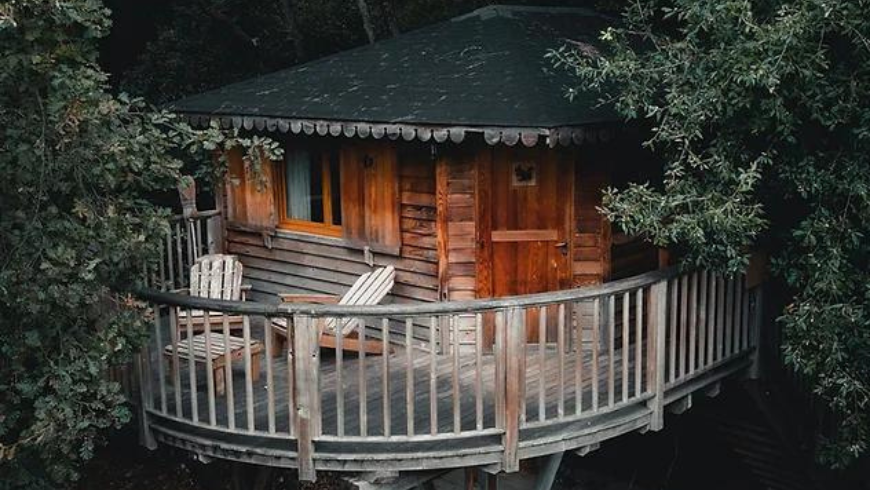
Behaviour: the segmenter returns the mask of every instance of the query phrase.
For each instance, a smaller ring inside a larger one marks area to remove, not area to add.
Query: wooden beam
[[[679,415],[684,413],[692,407],[692,395],[690,394],[672,403],[667,408],[669,412],[675,414]]]
[[[535,484],[535,490],[550,490],[555,480],[555,478],[563,458],[564,452],[557,452],[544,458],[544,464],[537,476]]]

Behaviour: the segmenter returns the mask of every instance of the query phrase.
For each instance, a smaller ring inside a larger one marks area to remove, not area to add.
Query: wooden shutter
[[[345,237],[351,241],[387,251],[397,252],[401,242],[399,218],[398,181],[396,150],[392,145],[379,143],[359,143],[344,147],[341,152],[342,223]]]
[[[246,171],[244,164],[242,151],[238,148],[228,151],[228,172],[226,180],[227,217],[228,221],[246,225],[256,228],[274,228],[277,222],[277,217],[274,190],[274,170],[272,164],[264,164],[262,168],[262,182],[257,182],[257,177]]]

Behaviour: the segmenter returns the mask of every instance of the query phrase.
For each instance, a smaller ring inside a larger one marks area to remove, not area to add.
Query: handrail
[[[409,304],[355,305],[271,304],[212,299],[196,297],[146,288],[135,290],[134,293],[142,299],[164,305],[229,313],[277,317],[284,317],[296,315],[313,316],[373,317],[393,316],[395,317],[436,315],[480,312],[499,309],[523,307],[534,307],[561,302],[589,300],[633,290],[675,277],[679,272],[678,268],[672,267],[599,285],[549,292],[489,299],[480,299],[457,301]]]

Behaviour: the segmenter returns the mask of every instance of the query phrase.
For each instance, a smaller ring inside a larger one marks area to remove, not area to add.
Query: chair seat
[[[186,339],[180,340],[177,345],[177,353],[180,358],[186,360],[192,357],[195,362],[205,363],[209,356],[212,362],[219,365],[223,363],[225,354],[228,350],[233,360],[241,359],[244,355],[245,339],[231,335],[227,344],[222,333],[212,332],[209,336],[202,334],[193,336],[190,341]],[[252,339],[249,343],[252,356],[260,354],[263,350],[263,345],[260,341]],[[169,356],[173,356],[176,346],[172,344],[165,346],[164,353]]]
[[[206,315],[204,310],[179,310],[178,315],[179,325],[182,330],[188,321],[188,316],[190,319],[190,323],[195,326],[201,326],[205,324],[205,319]],[[219,312],[210,312],[208,316],[210,325],[218,325],[223,323],[225,317],[230,325],[233,326],[243,323],[243,315],[223,314]]]

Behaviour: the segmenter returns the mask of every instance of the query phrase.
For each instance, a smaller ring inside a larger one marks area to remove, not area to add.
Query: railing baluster
[[[358,357],[360,366],[358,371],[359,387],[359,404],[360,426],[360,436],[366,437],[368,433],[368,417],[366,377],[366,354],[365,350],[366,340],[366,327],[363,319],[358,319],[358,336],[360,343],[360,347]]]
[[[575,330],[575,339],[574,343],[575,355],[575,415],[581,414],[583,409],[582,401],[583,395],[582,381],[583,379],[583,354],[584,350],[582,311],[581,303],[573,303]]]
[[[697,271],[692,274],[690,281],[690,304],[691,312],[689,318],[689,350],[688,373],[694,373],[697,368],[697,327],[698,305],[698,273]]]
[[[496,393],[495,396],[495,426],[499,429],[506,429],[506,423],[506,366],[506,322],[505,313],[502,309],[495,312],[495,331],[494,348]]]
[[[642,392],[642,386],[643,356],[642,352],[643,340],[643,324],[644,314],[643,310],[644,294],[644,288],[641,287],[636,290],[635,297],[635,357],[635,397],[640,396]]]
[[[200,219],[196,219],[195,222],[196,235],[195,239],[194,244],[197,250],[196,256],[198,257],[202,256],[202,252],[204,249],[202,241],[202,222]]]
[[[742,328],[743,332],[742,336],[743,340],[742,349],[744,350],[750,348],[750,337],[749,326],[750,320],[749,313],[749,309],[751,294],[751,290],[746,287],[746,277],[742,278],[744,287],[743,287],[742,310]]]
[[[185,284],[185,274],[186,268],[183,260],[182,245],[182,229],[180,221],[174,223],[175,233],[175,238],[177,267],[179,278],[179,285]]]
[[[435,436],[438,432],[437,387],[437,355],[436,332],[438,332],[439,321],[437,317],[433,316],[430,322],[430,361],[429,365],[430,369],[429,375],[430,429],[430,434]]]
[[[197,377],[195,366],[195,360],[194,333],[192,321],[193,311],[189,309],[186,312],[186,330],[188,349],[187,355],[189,376],[190,395],[191,417],[194,422],[198,422],[199,418],[198,406]]]
[[[168,273],[169,273],[169,289],[175,289],[180,286],[176,284],[175,273],[174,260],[172,252],[172,247],[171,228],[170,231],[165,237],[165,249]]]
[[[688,303],[688,275],[683,275],[680,279],[680,305],[679,309],[680,315],[678,347],[679,378],[686,376],[686,367],[688,343],[687,340],[687,324],[689,304]]]
[[[595,297],[593,304],[592,353],[592,398],[591,405],[593,412],[599,409],[599,373],[600,349],[599,332],[602,327],[600,314],[601,304],[600,297]]]
[[[565,338],[566,319],[565,317],[566,311],[564,302],[557,305],[557,339],[558,361],[558,394],[557,415],[559,419],[564,418],[565,414],[565,357],[566,353]]]
[[[284,320],[287,327],[286,332],[286,351],[285,351],[287,367],[288,403],[288,421],[289,433],[291,437],[297,437],[296,424],[297,417],[296,412],[297,408],[296,399],[296,350],[296,336],[295,332],[298,327],[295,322],[295,317],[284,316]]]
[[[716,313],[719,306],[719,293],[717,287],[717,280],[715,274],[710,274],[709,280],[710,282],[710,305],[707,316],[707,366],[713,364],[716,360]]]
[[[406,371],[406,432],[408,436],[413,436],[415,432],[415,398],[414,375],[413,352],[413,345],[412,345],[414,326],[413,317],[406,318],[405,327]]]
[[[336,422],[337,434],[339,437],[344,436],[345,430],[345,404],[344,381],[344,354],[343,341],[344,335],[339,334],[335,336],[336,342],[336,347],[335,351],[336,359]],[[336,325],[340,325],[344,322],[337,318],[335,318]]]
[[[717,279],[717,287],[719,296],[718,301],[718,305],[717,320],[716,324],[717,352],[716,360],[718,361],[724,358],[724,350],[725,340],[724,336],[725,324],[725,310],[728,308],[725,300],[726,288],[726,284],[723,277],[719,276]]]
[[[173,287],[167,288],[166,266],[165,265],[166,258],[162,247],[160,248],[159,263],[158,268],[160,280],[159,289],[162,290],[170,289]]]
[[[483,339],[483,322],[481,313],[476,313],[475,318],[475,422],[476,430],[482,430],[484,425],[483,414],[483,402],[482,373],[483,365],[482,361]]]
[[[168,311],[170,322],[170,330],[169,334],[171,339],[172,346],[171,365],[171,371],[174,395],[175,409],[175,415],[181,418],[183,414],[182,401],[182,393],[180,369],[180,361],[177,347],[180,341],[178,323],[178,309],[174,307],[169,307]]]
[[[729,277],[726,281],[725,298],[725,357],[730,357],[733,351],[734,333],[734,279]]]
[[[382,348],[382,404],[383,426],[383,433],[385,437],[390,437],[391,433],[390,380],[390,351],[389,343],[390,339],[389,322],[388,318],[383,318],[381,322]]]
[[[621,384],[622,386],[622,402],[628,401],[629,375],[629,361],[630,313],[630,292],[623,293],[622,304],[623,311],[622,318],[622,346],[621,350],[622,364]]]
[[[216,425],[215,389],[215,380],[213,366],[212,352],[214,352],[212,348],[210,313],[207,309],[203,312],[205,343],[205,350],[207,389],[207,403],[209,422],[212,426]],[[225,350],[228,347],[224,346]]]
[[[161,309],[159,305],[155,304],[153,308],[154,321],[153,323],[155,335],[155,340],[157,347],[157,354],[156,359],[158,371],[158,381],[160,405],[161,413],[166,414],[168,409],[167,404],[167,398],[165,384],[165,372],[163,364],[164,348],[162,337],[160,315],[161,317]],[[177,347],[173,345],[173,350]],[[182,416],[179,412],[177,416]]]
[[[542,306],[538,308],[538,323],[537,327],[538,331],[538,357],[537,361],[538,367],[538,421],[544,421],[546,417],[546,362],[545,358],[547,319],[547,314],[546,307]]]
[[[674,279],[670,281],[671,299],[671,320],[668,326],[668,344],[670,348],[670,352],[668,356],[668,381],[673,381],[677,379],[677,313],[679,305],[677,303],[677,295],[679,288],[679,279]]]
[[[699,277],[699,292],[698,317],[697,321],[698,329],[698,357],[697,364],[703,369],[706,365],[707,335],[707,298],[708,276],[706,270],[702,270]]]
[[[265,353],[260,355],[266,366],[267,413],[267,424],[268,432],[272,434],[276,433],[275,395],[274,376],[272,363],[273,343],[271,332],[271,318],[265,317],[263,324],[263,334],[265,346]]]
[[[458,318],[454,315],[450,315],[448,324],[452,334],[452,361],[453,365],[452,374],[452,390],[453,412],[453,419],[454,433],[458,435],[461,431],[460,393],[459,378],[460,359],[459,346],[459,325]]]
[[[235,403],[233,382],[232,359],[231,349],[225,347],[224,352],[224,369],[225,391],[227,406],[227,425],[230,430],[235,430],[236,426],[235,413]],[[223,342],[225,346],[230,346],[230,333],[229,318],[227,314],[223,314],[222,323]],[[272,336],[267,334],[267,338]]]
[[[742,303],[743,291],[742,276],[736,276],[734,280],[735,284],[734,315],[734,334],[733,353],[739,353],[742,349]]]
[[[255,429],[254,398],[253,393],[253,372],[251,346],[250,323],[250,319],[248,315],[243,315],[243,335],[244,345],[243,349],[245,378],[246,402],[246,408],[247,428],[252,433]]]
[[[612,407],[615,402],[615,313],[615,294],[611,294],[608,298],[607,326],[608,330],[607,334],[608,350],[608,407]]]

